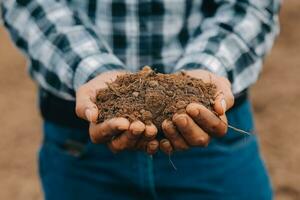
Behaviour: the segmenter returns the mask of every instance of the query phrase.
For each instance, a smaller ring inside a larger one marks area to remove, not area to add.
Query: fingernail
[[[173,121],[168,121],[166,125],[166,127],[170,128],[174,128],[174,126],[172,122]]]
[[[221,101],[221,105],[223,109],[223,113],[227,112],[226,111],[226,103],[225,99],[222,99]]]
[[[190,115],[194,116],[198,116],[199,114],[199,109],[195,108],[193,110],[192,108],[189,112]]]
[[[187,118],[184,116],[178,116],[180,117],[176,117],[175,120],[176,122],[177,120],[177,124],[178,122],[181,126],[185,127],[187,124]]]
[[[168,147],[170,145],[169,141],[165,140],[167,141],[163,141],[162,144],[164,147]]]
[[[159,142],[162,144],[163,144],[170,142],[166,139],[163,139]]]
[[[157,144],[153,143],[150,143],[150,148],[151,150],[155,150],[157,148]]]
[[[145,136],[148,138],[150,138],[154,136],[155,134],[152,132],[145,132]]]
[[[92,113],[90,109],[86,109],[85,113],[86,117],[88,120],[88,121],[92,122]]]

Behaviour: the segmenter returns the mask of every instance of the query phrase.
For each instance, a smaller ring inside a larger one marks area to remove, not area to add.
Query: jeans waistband
[[[75,101],[70,101],[59,98],[43,89],[40,89],[39,96],[39,104],[42,117],[46,120],[52,122],[56,123],[63,126],[67,126],[71,128],[74,128],[83,129],[87,130],[89,126],[88,122],[85,121],[77,117],[75,111]],[[235,98],[235,103],[232,109],[237,107],[248,99],[248,91],[247,89],[234,96],[236,97]]]

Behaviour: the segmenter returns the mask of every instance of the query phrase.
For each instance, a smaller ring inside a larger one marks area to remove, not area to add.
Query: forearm
[[[255,82],[260,72],[264,56],[269,52],[279,31],[278,19],[279,5],[279,1],[275,0],[271,1],[264,0],[260,1],[256,1],[252,0],[247,3],[243,1],[223,1],[219,4],[215,14],[211,17],[204,19],[202,24],[195,33],[193,38],[186,47],[184,54],[173,71],[203,68],[217,74],[228,78],[232,84],[232,89],[235,94],[247,88]]]
[[[65,99],[74,99],[75,90],[90,79],[102,72],[109,70],[120,70],[125,68],[120,60],[113,55],[101,37],[96,34],[91,24],[74,11],[63,1],[47,0],[18,1],[12,0],[8,0],[2,3],[3,9],[3,18],[5,24],[17,46],[23,50],[30,60],[32,77],[38,82],[40,86],[48,90]]]

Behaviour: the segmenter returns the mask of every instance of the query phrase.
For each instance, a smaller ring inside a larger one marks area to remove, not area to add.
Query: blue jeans
[[[175,165],[177,170],[172,167],[167,156],[159,152],[152,157],[142,152],[126,151],[116,154],[111,153],[105,145],[98,145],[92,144],[88,137],[88,130],[80,130],[62,126],[46,121],[44,125],[44,140],[39,155],[39,163],[40,175],[46,200],[79,200],[118,199],[192,199],[215,200],[272,200],[272,192],[268,176],[260,156],[256,135],[248,136],[229,130],[225,138],[213,139],[207,148],[192,148],[187,151],[175,153],[171,158]],[[246,102],[227,113],[229,123],[234,126],[249,131],[254,131],[250,102]]]

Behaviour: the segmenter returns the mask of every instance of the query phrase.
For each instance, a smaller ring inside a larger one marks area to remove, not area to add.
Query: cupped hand
[[[95,103],[96,99],[96,95],[99,90],[107,88],[107,84],[106,83],[114,81],[118,76],[127,73],[123,71],[112,71],[108,72],[105,72],[96,77],[80,87],[76,93],[76,112],[77,116],[90,122],[89,132],[92,142],[97,143],[107,143],[112,152],[117,152],[128,149],[134,149],[143,150],[150,154],[152,154],[156,152],[159,146],[158,142],[155,138],[157,133],[157,128],[152,124],[146,125],[139,121],[135,121],[131,123],[125,118],[115,118],[107,120],[101,123],[97,123],[98,115],[98,109]]]
[[[157,129],[155,125],[151,123],[146,125],[140,121],[134,121],[130,123],[127,118],[113,118],[98,124],[90,123],[90,127],[89,131],[92,142],[97,143],[107,143],[111,151],[116,153],[125,150],[140,150],[145,151],[149,154],[154,154],[157,150],[159,146],[158,142],[155,138],[157,134]]]
[[[204,70],[191,70],[186,73],[192,77],[201,79],[205,82],[210,82],[216,85],[217,89],[217,95],[213,106],[215,114],[204,106],[198,103],[190,103],[186,108],[186,114],[175,114],[172,118],[172,120],[165,120],[162,125],[162,129],[165,135],[166,139],[160,142],[160,149],[165,153],[169,154],[177,150],[185,150],[193,146],[206,147],[209,143],[211,137],[221,137],[225,135],[227,131],[227,120],[225,112],[233,106],[234,102],[234,97],[231,90],[231,83],[225,78]]]

